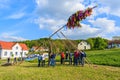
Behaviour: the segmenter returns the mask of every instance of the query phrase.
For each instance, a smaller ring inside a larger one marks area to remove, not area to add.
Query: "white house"
[[[91,47],[89,43],[85,41],[81,41],[78,45],[78,49],[80,50],[84,50],[91,49]]]
[[[3,59],[10,57],[10,58],[19,57],[26,57],[26,55],[28,52],[28,48],[25,44],[21,43],[10,42],[0,41],[0,58]]]

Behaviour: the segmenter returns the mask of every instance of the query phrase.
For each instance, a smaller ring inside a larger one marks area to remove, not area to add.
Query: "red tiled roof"
[[[0,41],[0,45],[2,49],[6,49],[11,50],[13,45],[16,43],[10,42]]]
[[[120,40],[113,40],[108,42],[109,45],[114,44],[120,44]]]
[[[14,42],[10,42],[0,41],[0,47],[3,49],[11,50],[12,48],[16,43]],[[26,45],[22,43],[18,43],[22,48],[24,50],[28,50],[27,46]]]
[[[19,44],[22,48],[24,50],[28,50],[28,46],[27,48],[26,44],[20,43]]]

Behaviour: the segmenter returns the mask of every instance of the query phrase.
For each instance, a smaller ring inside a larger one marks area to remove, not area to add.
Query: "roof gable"
[[[22,47],[22,50],[28,50],[28,47],[25,45],[27,44],[21,43],[18,44]]]
[[[10,42],[0,41],[0,45],[2,49],[8,49],[8,50],[13,48],[11,47],[15,45],[15,43],[11,42]]]
[[[14,45],[17,44],[16,42],[10,42],[0,41],[0,45],[1,49],[4,49],[11,50]],[[28,47],[26,45],[22,43],[18,43],[19,44],[23,51],[24,50],[28,50]]]

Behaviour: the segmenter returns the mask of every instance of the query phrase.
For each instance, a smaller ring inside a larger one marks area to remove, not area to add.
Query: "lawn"
[[[86,51],[88,60],[92,63],[100,65],[104,65],[115,66],[120,67],[120,49],[109,49],[111,50],[108,49],[106,50],[102,50],[90,51]]]
[[[94,65],[85,64],[85,66],[84,67],[78,66],[68,65],[67,63],[64,65],[59,65],[61,64],[57,62],[57,65],[54,67],[48,67],[47,65],[44,67],[37,67],[37,60],[35,60],[31,62],[23,62],[23,63],[19,65],[9,66],[0,66],[0,80],[120,80],[120,49],[114,49],[112,50],[102,50],[90,51],[86,51],[87,55],[87,60],[88,58],[89,62],[94,63]],[[5,60],[1,61],[0,60],[1,64],[6,61]],[[57,60],[58,62],[60,57],[58,55]]]
[[[87,63],[84,67],[78,66],[74,66],[70,65],[72,66],[65,64],[67,65],[60,65],[58,64],[57,66],[53,67],[37,67],[37,63],[23,62],[22,64],[13,66],[9,66],[3,67],[5,66],[0,66],[0,80],[120,80],[120,68],[118,67],[102,66],[96,65],[92,66],[94,65],[89,66]]]

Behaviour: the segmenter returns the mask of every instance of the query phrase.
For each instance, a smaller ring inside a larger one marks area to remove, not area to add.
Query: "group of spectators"
[[[69,62],[70,65],[74,65],[75,66],[80,65],[84,66],[84,61],[85,63],[84,58],[86,57],[86,53],[82,50],[81,51],[77,50],[75,51],[73,52],[75,53],[71,53],[67,51],[66,53],[62,52],[60,54],[60,58],[61,58],[60,62],[61,64],[65,64],[66,61]],[[39,54],[38,59],[38,67],[43,66],[45,66],[45,58],[44,54]],[[55,60],[56,54],[52,53],[50,55],[49,65],[51,66],[55,66],[56,62]]]
[[[72,65],[72,64],[76,66],[79,65],[85,66],[84,65],[84,59],[86,56],[86,54],[83,50],[81,51],[76,50],[74,53],[68,53],[67,51],[65,55],[63,51],[61,54],[61,64],[64,64],[66,60],[68,60],[70,65]]]

